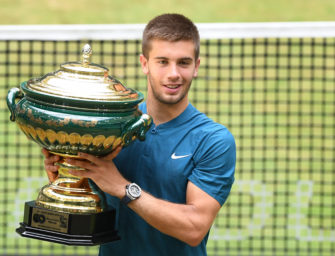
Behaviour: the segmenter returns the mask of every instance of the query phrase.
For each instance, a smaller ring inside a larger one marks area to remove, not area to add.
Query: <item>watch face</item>
[[[136,198],[140,196],[141,194],[141,190],[139,186],[135,184],[130,184],[129,188],[128,189],[130,195]]]

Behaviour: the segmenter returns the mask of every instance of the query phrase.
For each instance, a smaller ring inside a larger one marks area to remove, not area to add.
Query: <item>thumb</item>
[[[102,157],[102,159],[107,160],[112,160],[119,154],[122,149],[122,146],[121,145],[119,146],[115,149],[109,154],[104,157]]]

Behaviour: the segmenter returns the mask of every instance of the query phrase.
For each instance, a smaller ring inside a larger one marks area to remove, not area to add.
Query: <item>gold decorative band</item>
[[[45,130],[39,127],[34,127],[31,125],[18,122],[18,125],[28,138],[36,141],[40,141],[43,145],[47,146],[54,145],[55,147],[54,151],[57,151],[57,147],[63,148],[68,147],[72,149],[72,151],[78,150],[79,148],[82,149],[95,148],[91,150],[100,148],[105,150],[111,148],[113,149],[123,143],[122,138],[113,135],[106,137],[103,135],[98,135],[94,137],[90,134],[79,135],[81,134],[75,132],[69,133],[62,131],[57,132],[51,129]]]

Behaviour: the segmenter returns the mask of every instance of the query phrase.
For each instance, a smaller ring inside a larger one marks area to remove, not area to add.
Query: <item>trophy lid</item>
[[[135,90],[126,87],[119,81],[113,77],[108,75],[108,69],[102,66],[90,62],[90,58],[92,54],[91,45],[87,44],[82,49],[82,62],[68,62],[61,65],[60,70],[49,73],[40,78],[35,78],[21,84],[21,88],[32,101],[37,101],[43,104],[61,105],[61,107],[92,109],[93,110],[101,110],[116,106],[121,109],[123,105],[136,105],[143,100],[143,94]]]

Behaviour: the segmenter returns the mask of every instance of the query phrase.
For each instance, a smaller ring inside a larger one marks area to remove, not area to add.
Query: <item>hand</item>
[[[99,187],[103,191],[117,197],[122,198],[125,193],[125,186],[130,183],[122,176],[112,160],[118,155],[122,148],[123,147],[119,146],[113,152],[108,155],[104,157],[99,158],[95,156],[88,154],[79,152],[78,156],[84,160],[66,158],[65,160],[67,163],[86,169],[84,170],[69,170],[70,174],[80,177],[84,177],[92,179]]]
[[[61,159],[60,156],[54,155],[50,153],[47,149],[43,148],[42,151],[42,152],[45,157],[44,163],[45,169],[47,173],[49,181],[52,182],[57,179],[59,166],[53,164]]]

